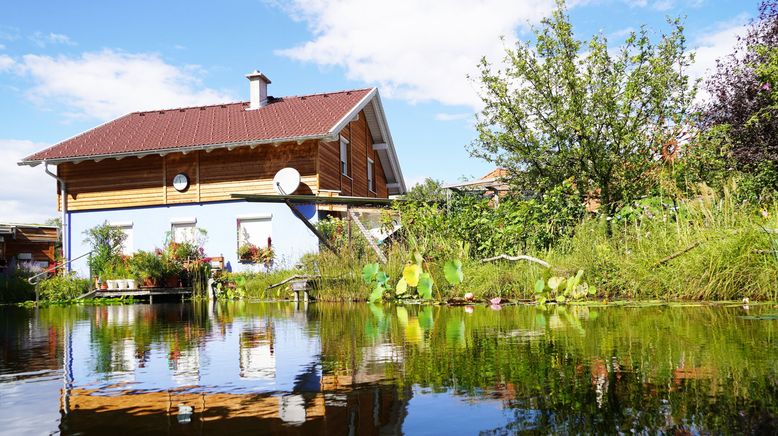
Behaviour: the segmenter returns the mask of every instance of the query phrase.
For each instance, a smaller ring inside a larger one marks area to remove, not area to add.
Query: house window
[[[260,248],[266,248],[271,244],[272,230],[271,224],[272,218],[271,214],[262,215],[238,217],[238,247],[250,244]]]
[[[368,189],[371,193],[375,191],[374,180],[374,161],[368,157],[367,162],[367,179]]]
[[[171,234],[173,241],[180,243],[187,242],[192,243],[196,243],[196,218],[181,218],[177,219],[171,220]]]
[[[118,222],[114,223],[109,223],[110,226],[121,230],[125,234],[125,238],[122,244],[121,249],[121,253],[125,255],[130,255],[134,252],[133,223],[131,222]]]
[[[340,160],[341,174],[349,177],[349,164],[350,146],[349,142],[346,138],[342,137],[340,139]]]

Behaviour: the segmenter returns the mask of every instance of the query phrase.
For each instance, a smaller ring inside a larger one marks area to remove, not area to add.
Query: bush
[[[29,300],[34,298],[34,287],[27,281],[27,277],[21,275],[15,274],[10,276],[0,275],[0,303],[15,303]]]
[[[39,282],[38,287],[38,291],[41,299],[55,301],[60,300],[70,300],[90,291],[92,287],[92,282],[88,279],[82,279],[77,277],[73,273],[69,274],[57,275],[45,279]]]

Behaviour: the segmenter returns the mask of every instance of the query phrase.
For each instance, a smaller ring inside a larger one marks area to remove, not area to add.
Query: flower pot
[[[135,279],[128,279],[126,280],[127,284],[127,289],[132,290],[138,289],[137,288],[137,284]]]
[[[153,278],[144,278],[142,287],[150,288],[154,288],[158,286],[157,280]]]
[[[177,276],[173,276],[165,278],[165,287],[170,288],[175,288],[179,286],[179,277]]]
[[[108,288],[108,286],[106,282],[102,282],[100,286],[100,289],[103,290],[107,290]]]
[[[117,289],[122,290],[126,290],[127,288],[127,280],[125,279],[120,279],[116,280]]]
[[[110,290],[114,290],[118,289],[117,286],[116,280],[107,280],[107,289]]]

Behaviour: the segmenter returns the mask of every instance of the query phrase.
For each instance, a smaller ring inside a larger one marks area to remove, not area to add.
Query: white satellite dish
[[[273,184],[274,189],[281,195],[290,195],[296,191],[300,184],[300,174],[295,168],[287,167],[278,171],[274,177]]]

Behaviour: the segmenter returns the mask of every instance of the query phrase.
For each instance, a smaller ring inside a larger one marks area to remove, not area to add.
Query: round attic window
[[[173,179],[173,186],[177,191],[182,192],[186,190],[189,186],[189,181],[187,175],[183,173],[178,173]]]

